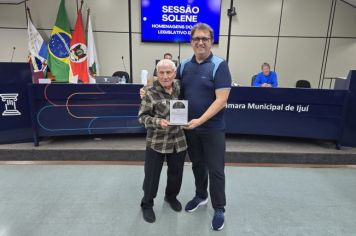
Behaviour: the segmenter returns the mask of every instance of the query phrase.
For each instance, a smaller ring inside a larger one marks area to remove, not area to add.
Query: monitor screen
[[[211,26],[214,31],[214,43],[218,43],[219,39],[220,16],[221,10],[221,0],[161,0],[141,0],[141,20],[142,42],[152,42],[156,41],[161,42],[190,42],[190,32],[193,26],[198,23],[205,23]]]

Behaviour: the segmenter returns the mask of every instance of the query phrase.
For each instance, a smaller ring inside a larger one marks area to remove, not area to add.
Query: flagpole
[[[84,0],[81,0],[80,13],[82,11],[82,7],[84,2]]]
[[[32,18],[29,7],[27,7],[28,16],[31,22],[33,22],[32,19]]]
[[[88,8],[87,12],[87,16],[86,23],[85,32],[89,31],[88,30],[88,24],[90,13],[90,8]]]
[[[26,2],[24,2],[25,6],[25,10],[26,22],[28,25],[28,17],[27,10],[28,6],[27,6]]]

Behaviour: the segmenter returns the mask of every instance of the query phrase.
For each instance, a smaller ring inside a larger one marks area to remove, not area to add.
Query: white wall
[[[260,71],[260,65],[264,62],[268,62],[276,69],[281,87],[294,87],[297,79],[306,79],[311,81],[313,87],[317,87],[320,79],[330,14],[333,0],[235,0],[234,4],[237,10],[237,16],[233,17],[229,64],[233,80],[243,85],[249,85],[251,76]],[[90,7],[98,55],[102,74],[110,75],[115,71],[124,69],[121,58],[124,57],[127,71],[130,67],[129,52],[129,23],[128,0],[86,0],[84,6],[84,23],[86,16],[86,10]],[[346,76],[349,69],[355,69],[356,61],[356,8],[337,0],[325,72],[325,76]],[[180,51],[181,60],[192,55],[192,51],[189,44],[157,43],[142,43],[140,31],[140,0],[132,0],[132,50],[133,76],[134,82],[139,82],[140,69],[148,69],[152,74],[155,60],[161,58],[164,52],[171,52],[176,60]],[[15,5],[0,5],[0,61],[9,61],[12,53],[12,47],[17,47],[12,61],[27,61],[27,46],[25,4]],[[33,21],[36,27],[40,29],[41,33],[47,40],[54,24],[60,0],[30,0],[25,3],[31,10]],[[228,26],[228,18],[226,14],[230,4],[230,0],[222,0],[222,8],[220,36],[220,43],[213,48],[213,53],[226,59]],[[67,1],[65,6],[73,28],[75,21],[76,1]]]

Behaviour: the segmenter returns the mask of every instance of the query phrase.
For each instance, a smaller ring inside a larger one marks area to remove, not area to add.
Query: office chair
[[[114,72],[112,76],[115,77],[123,78],[124,76],[125,80],[125,83],[129,83],[130,79],[130,78],[129,74],[125,71],[117,71],[115,72]]]
[[[255,80],[257,75],[253,75],[251,79],[251,86],[253,86]]]
[[[309,81],[305,80],[298,80],[296,83],[296,88],[311,88],[311,85]]]

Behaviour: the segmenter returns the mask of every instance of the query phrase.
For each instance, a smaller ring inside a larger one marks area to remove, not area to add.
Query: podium
[[[27,84],[32,82],[32,76],[29,63],[0,63],[0,139],[0,143],[6,143],[29,142],[33,140],[33,134],[30,116],[29,99],[27,89]]]
[[[347,91],[348,95],[348,100],[346,104],[345,105],[345,118],[343,124],[341,141],[342,145],[347,146],[356,147],[356,92],[356,70],[350,70],[345,82],[344,83],[344,89]]]

